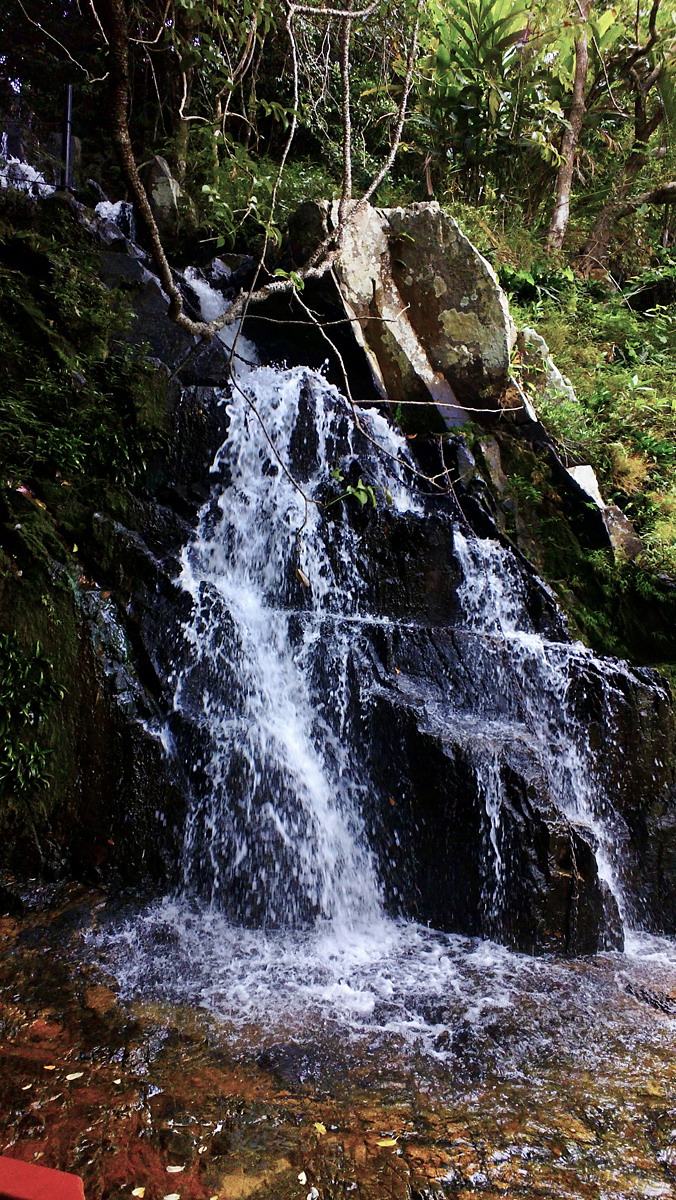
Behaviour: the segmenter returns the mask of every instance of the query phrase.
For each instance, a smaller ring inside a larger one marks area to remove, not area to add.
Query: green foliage
[[[676,587],[646,563],[619,559],[608,549],[591,549],[582,525],[563,512],[562,497],[553,478],[546,454],[502,433],[499,437],[503,465],[508,477],[508,491],[497,500],[502,507],[501,517],[506,529],[552,587],[569,618],[573,632],[598,651],[649,663],[673,662],[676,655]]]
[[[0,786],[11,808],[19,801],[33,798],[49,785],[49,759],[51,751],[44,739],[43,725],[54,704],[63,699],[64,691],[55,683],[52,661],[43,653],[39,641],[30,646],[22,646],[14,634],[0,633]]]
[[[3,482],[23,483],[38,476],[91,477],[130,483],[143,471],[148,449],[162,441],[162,419],[151,401],[157,385],[156,372],[125,339],[129,326],[129,310],[98,280],[96,260],[71,216],[57,201],[42,207],[42,227],[20,229],[6,222],[0,226],[0,468]]]
[[[660,307],[643,314],[630,308],[624,296],[616,293],[599,298],[589,286],[581,284],[569,290],[564,306],[542,297],[515,312],[522,323],[535,324],[548,343],[557,366],[571,379],[578,401],[539,394],[536,382],[533,395],[541,418],[574,460],[588,462],[595,468],[606,500],[617,503],[636,525],[647,547],[646,565],[676,574],[676,306]],[[632,281],[627,290],[632,294],[636,287]]]
[[[545,262],[533,261],[529,267],[516,269],[507,263],[501,264],[498,271],[499,282],[511,300],[520,305],[531,305],[540,306],[544,300],[560,301],[572,293],[575,277],[571,267],[559,267]]]
[[[331,473],[331,478],[345,487],[341,493],[324,504],[325,509],[347,498],[355,498],[363,509],[368,503],[375,509],[377,505],[377,499],[376,490],[373,485],[365,483],[360,476],[355,485],[345,483],[345,477],[337,466]],[[383,494],[386,504],[391,506],[392,498],[389,489],[385,488]]]

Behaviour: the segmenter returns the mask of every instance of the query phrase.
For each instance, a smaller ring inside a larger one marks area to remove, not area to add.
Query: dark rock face
[[[454,544],[454,530],[508,547],[497,521],[498,507],[463,440],[450,438],[440,452],[438,443],[419,444],[418,466],[438,474],[438,454],[454,487],[442,495],[421,487],[424,517],[391,511],[385,503],[355,509],[347,518],[358,532],[366,563],[363,604],[378,619],[356,631],[348,670],[354,695],[348,721],[372,789],[364,818],[382,864],[383,883],[391,909],[444,929],[497,938],[527,951],[585,954],[622,942],[617,907],[598,869],[603,853],[595,830],[564,794],[570,779],[549,769],[546,739],[557,737],[556,707],[562,707],[581,754],[590,748],[600,818],[612,813],[613,838],[624,848],[619,873],[636,920],[667,931],[676,929],[676,821],[674,801],[674,723],[668,693],[654,673],[575,654],[556,603],[526,560],[515,552],[509,558],[528,628],[544,655],[563,664],[565,689],[547,683],[540,660],[496,630],[477,624],[462,595],[467,570]],[[0,603],[6,618],[26,608],[30,580],[54,595],[59,614],[47,650],[62,655],[70,696],[54,728],[60,743],[53,773],[61,804],[37,829],[35,844],[5,849],[1,866],[163,887],[175,885],[189,784],[185,763],[199,755],[199,732],[171,712],[172,632],[189,616],[190,600],[177,584],[180,554],[211,491],[210,467],[226,433],[227,353],[219,340],[199,346],[167,319],[164,294],[142,259],[119,248],[101,251],[103,278],[129,295],[135,313],[134,340],[149,344],[164,382],[171,439],[165,457],[152,468],[146,488],[88,514],[78,533],[82,580],[66,573],[57,537],[29,499],[20,496],[2,517],[3,543],[14,555]],[[293,449],[295,477],[304,482],[316,467],[317,440],[310,386],[301,399]],[[346,485],[356,486],[370,451],[365,445],[344,468]],[[293,577],[279,604],[302,611],[304,585]],[[170,763],[161,741],[151,731],[166,723],[178,752]],[[325,508],[324,526],[336,525],[336,548],[344,510],[338,506]],[[497,495],[506,488],[498,458],[490,483]],[[597,517],[581,499],[578,525]],[[584,536],[596,547],[596,525],[584,526]]]

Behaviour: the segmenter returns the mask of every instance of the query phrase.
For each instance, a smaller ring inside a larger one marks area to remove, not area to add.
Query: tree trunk
[[[191,334],[205,335],[204,322],[193,322],[184,314],[181,294],[175,282],[146,193],[138,172],[128,125],[129,99],[129,33],[127,12],[123,0],[98,0],[96,11],[107,36],[109,48],[109,118],[111,132],[122,170],[130,189],[134,201],[147,229],[153,257],[161,283],[169,298],[169,317]]]
[[[618,188],[606,202],[591,228],[580,255],[578,269],[583,276],[588,276],[593,269],[604,264],[609,241],[615,221],[628,213],[622,209],[627,196],[635,179],[649,159],[648,142],[664,119],[664,109],[660,99],[652,114],[648,115],[647,102],[649,93],[659,78],[660,72],[659,66],[642,78],[633,67],[630,72],[636,88],[634,107],[634,136],[632,149],[622,171]]]
[[[548,232],[547,245],[550,251],[560,250],[568,227],[570,212],[570,204],[576,152],[585,113],[585,93],[589,60],[587,33],[584,27],[575,43],[575,70],[573,90],[568,120],[569,124],[563,138],[561,150],[561,161],[558,171],[555,203]],[[580,9],[582,19],[586,22],[591,6],[591,0],[585,0]]]

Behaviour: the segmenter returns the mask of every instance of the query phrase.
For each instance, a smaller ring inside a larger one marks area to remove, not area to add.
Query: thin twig
[[[133,43],[147,46],[148,45],[155,45],[159,40],[166,27],[166,21],[172,1],[173,0],[167,0],[167,2],[164,13],[161,19],[161,23],[157,35],[152,39],[132,38],[128,39]]]
[[[67,47],[38,21],[33,19],[26,10],[21,0],[19,0],[19,5],[25,17],[32,25],[40,30],[44,35],[55,43],[67,56],[70,61],[87,76],[88,81],[92,83],[102,82],[108,77],[108,73],[101,77],[93,79],[89,72],[70,52]]]

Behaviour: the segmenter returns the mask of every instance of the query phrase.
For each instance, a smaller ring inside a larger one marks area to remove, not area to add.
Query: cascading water
[[[507,720],[492,731],[493,739],[524,738],[544,770],[548,788],[557,805],[572,822],[586,830],[594,847],[600,874],[617,906],[623,921],[627,921],[627,901],[622,884],[623,848],[628,838],[626,826],[607,794],[607,754],[621,754],[616,731],[616,700],[623,699],[613,680],[617,665],[597,658],[579,643],[547,640],[534,631],[522,590],[521,575],[513,556],[496,542],[466,537],[456,530],[453,543],[464,574],[459,595],[468,626],[467,655],[478,678],[494,680],[494,688],[477,696],[477,709],[492,712],[494,691],[515,698],[519,724]],[[495,752],[492,757],[480,743],[476,767],[490,827],[490,840],[495,862],[495,919],[499,919],[499,900],[503,863],[500,841],[503,783]],[[595,718],[603,723],[603,753],[596,754],[589,741],[589,691],[601,692]]]
[[[625,827],[611,800],[609,781],[623,754],[617,734],[619,666],[569,642],[558,617],[536,625],[521,563],[495,540],[477,538],[418,490],[406,443],[379,414],[355,413],[322,377],[307,371],[254,367],[255,349],[238,339],[235,349],[239,364],[227,403],[228,434],[212,465],[212,495],[200,513],[196,534],[183,551],[179,582],[192,607],[169,647],[175,705],[162,738],[185,771],[190,795],[178,893],[97,934],[98,953],[116,972],[124,993],[203,1004],[234,1032],[255,1025],[259,1042],[326,1026],[409,1040],[441,1058],[453,1049],[449,1026],[508,1011],[516,994],[554,989],[552,968],[494,945],[430,931],[406,917],[406,898],[374,833],[373,806],[399,803],[376,781],[368,741],[368,715],[380,699],[410,707],[416,726],[440,745],[460,749],[468,766],[461,785],[479,814],[477,858],[479,927],[484,936],[505,937],[514,868],[510,782],[515,748],[553,807],[594,846],[600,874],[624,918],[630,915],[623,879]],[[396,543],[400,526],[411,543],[422,542],[433,514],[455,564],[455,598],[443,621],[389,610],[387,589],[364,548],[371,519]],[[551,1012],[546,1034],[522,1017],[513,1062],[559,1028]],[[225,302],[194,273],[189,280],[207,318],[219,315]],[[402,915],[388,915],[399,892]],[[399,859],[408,850],[395,830]]]
[[[311,498],[319,495],[327,480],[326,463],[334,460],[339,446],[349,451],[349,426],[328,388],[318,379],[310,383],[302,372],[281,373],[262,368],[253,383],[244,383],[229,405],[229,435],[214,464],[213,475],[229,482],[202,511],[197,537],[184,553],[181,582],[194,601],[193,615],[183,632],[188,648],[186,665],[176,678],[175,708],[205,729],[204,794],[190,812],[184,850],[184,884],[242,920],[293,926],[319,916],[350,924],[375,917],[381,909],[373,855],[365,845],[359,805],[364,786],[345,735],[344,667],[349,657],[349,628],[330,619],[353,615],[359,604],[359,575],[348,571],[358,552],[357,537],[346,527],[337,546],[313,499],[309,504],[290,475],[296,469],[291,453],[301,407],[312,408],[314,446],[304,448],[313,461],[306,465],[303,489]],[[330,696],[319,710],[310,680],[319,666],[330,681]],[[302,606],[289,608],[294,593]]]

